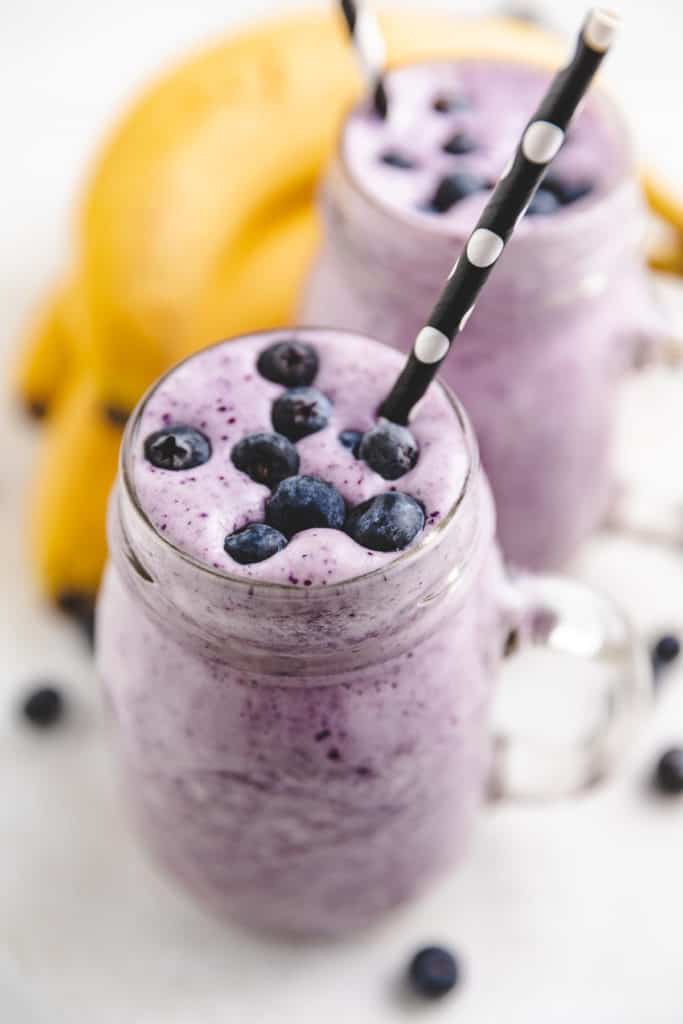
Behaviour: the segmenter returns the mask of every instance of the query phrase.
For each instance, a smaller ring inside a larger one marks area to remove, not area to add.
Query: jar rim
[[[360,336],[386,347],[384,343],[358,332],[342,328],[308,326],[282,327],[248,332],[215,342],[191,354],[173,365],[150,386],[137,404],[127,422],[119,453],[119,477],[125,494],[140,522],[165,548],[194,569],[231,585],[255,592],[297,592],[301,589],[292,585],[238,575],[209,565],[185,551],[157,529],[148,516],[139,499],[135,485],[132,463],[133,447],[139,425],[147,405],[161,385],[177,370],[205,352],[223,345],[259,337],[270,338],[286,335],[313,340],[319,333]],[[432,385],[440,388],[456,418],[462,432],[467,460],[466,470],[460,491],[445,515],[418,543],[410,546],[390,562],[371,570],[337,581],[332,587],[318,583],[306,588],[305,593],[325,592],[355,585],[361,581],[370,580],[413,561],[440,539],[454,522],[462,505],[476,483],[480,469],[479,449],[472,424],[462,404],[453,391],[438,377]]]

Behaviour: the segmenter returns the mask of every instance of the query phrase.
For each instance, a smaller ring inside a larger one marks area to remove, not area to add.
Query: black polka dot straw
[[[427,323],[418,334],[411,353],[394,387],[380,408],[381,416],[405,425],[412,409],[424,394],[447,354],[455,335],[464,328],[473,310],[478,295],[516,226],[523,216],[551,162],[562,145],[567,128],[615,36],[620,20],[617,14],[602,8],[594,8],[588,13],[578,37],[575,51],[569,63],[556,74],[538,108],[526,127],[514,156],[504,170],[481,217],[454,266],[444,289]]]
[[[341,9],[347,25],[358,61],[369,83],[374,109],[382,119],[386,118],[388,111],[388,100],[383,77],[386,63],[386,45],[376,15],[365,3],[354,0],[341,0]]]

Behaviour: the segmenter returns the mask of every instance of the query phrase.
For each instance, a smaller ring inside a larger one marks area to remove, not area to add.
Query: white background
[[[295,5],[257,0],[118,0],[114,5],[88,0],[5,0],[0,17],[0,102],[2,130],[0,190],[0,439],[0,1019],[8,1024],[37,1019],[78,1024],[320,1024],[365,1024],[424,1019],[477,1024],[679,1024],[683,1019],[682,933],[683,805],[656,801],[644,785],[656,752],[669,742],[683,742],[683,673],[676,672],[616,782],[577,801],[549,808],[509,807],[485,811],[465,866],[423,900],[369,934],[334,947],[286,947],[227,929],[206,918],[157,875],[129,836],[117,795],[90,662],[76,633],[39,605],[22,548],[24,491],[37,438],[13,409],[7,373],[20,325],[37,297],[66,259],[68,214],[94,143],[117,110],[164,60],[250,16]],[[682,173],[683,9],[678,2],[622,2],[627,27],[610,65],[610,77],[629,109],[643,153],[673,177]],[[606,538],[594,541],[572,569],[621,597],[644,634],[682,625],[683,563],[680,556]],[[627,390],[622,419],[619,463],[641,482],[683,497],[680,407],[683,383],[652,373]],[[429,940],[457,947],[467,964],[467,981],[458,997],[439,1006],[422,1007],[400,998],[397,980],[411,950]],[[29,735],[17,726],[13,706],[24,686],[42,674],[65,682],[76,710],[69,728],[50,737]],[[583,4],[567,1],[545,9],[555,23],[571,32],[582,14]],[[37,1017],[25,1016],[15,999],[37,1003]],[[490,4],[440,4],[459,10],[490,10]]]

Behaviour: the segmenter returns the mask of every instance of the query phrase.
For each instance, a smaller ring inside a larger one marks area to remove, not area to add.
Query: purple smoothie
[[[642,257],[643,212],[629,140],[620,116],[606,96],[596,92],[587,99],[528,214],[518,226],[443,369],[444,378],[457,390],[471,416],[495,499],[502,550],[511,562],[534,568],[556,567],[566,561],[604,516],[612,489],[611,454],[617,387],[622,374],[659,326],[648,288]],[[363,105],[350,114],[321,198],[326,235],[304,299],[303,321],[332,324],[365,332],[406,351],[411,346],[547,84],[549,74],[522,64],[465,61],[404,67],[389,74],[390,117],[382,122]]]
[[[121,755],[140,827],[160,861],[215,912],[253,926],[300,934],[336,934],[359,927],[415,893],[459,856],[481,797],[489,763],[488,710],[501,650],[515,617],[494,540],[493,506],[470,427],[454,399],[438,385],[432,386],[410,424],[420,452],[415,467],[392,481],[382,477],[338,441],[344,430],[367,431],[403,360],[399,353],[353,334],[316,330],[266,334],[222,344],[188,359],[159,382],[132,417],[124,444],[121,477],[111,502],[110,559],[98,611],[98,666],[116,716]],[[270,489],[233,465],[235,446],[245,437],[272,429],[273,408],[284,388],[259,374],[259,354],[280,340],[312,345],[320,362],[313,384],[332,403],[327,425],[296,442],[300,474],[320,477],[343,495],[349,519],[355,506],[383,492],[407,494],[424,507],[424,526],[402,550],[373,551],[339,529],[321,528],[295,533],[283,549],[259,562],[239,564],[224,549],[225,536],[269,517]],[[180,424],[199,432],[210,444],[211,456],[189,469],[160,468],[150,463],[149,439]]]

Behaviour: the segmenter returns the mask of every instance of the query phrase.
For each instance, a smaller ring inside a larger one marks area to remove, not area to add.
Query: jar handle
[[[515,649],[538,647],[579,658],[593,667],[587,678],[591,686],[594,675],[596,680],[596,710],[588,724],[568,742],[555,742],[513,732],[494,735],[494,755],[489,794],[494,799],[555,799],[574,794],[591,786],[608,774],[628,747],[637,727],[650,703],[653,691],[652,669],[644,648],[627,619],[614,602],[582,583],[558,576],[520,574],[511,578],[515,596],[521,607],[521,616]]]

